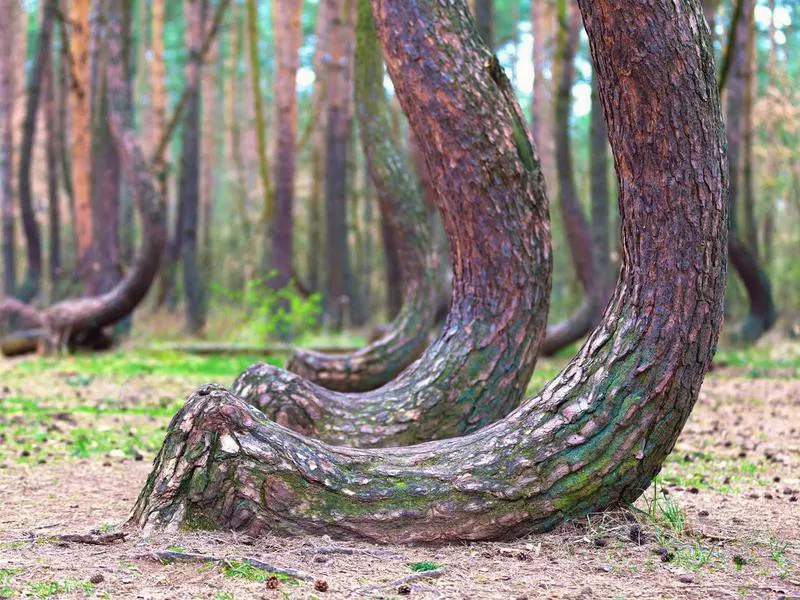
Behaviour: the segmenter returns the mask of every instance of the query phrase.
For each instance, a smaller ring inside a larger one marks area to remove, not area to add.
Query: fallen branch
[[[331,554],[354,555],[363,555],[384,558],[400,557],[401,553],[370,549],[342,547],[330,547],[318,546],[316,547],[307,547],[294,550],[294,552],[304,555],[315,554]]]
[[[437,578],[446,573],[446,567],[415,573],[386,584],[373,585],[360,587],[355,589],[350,592],[349,596],[371,592],[389,588],[397,590],[400,586],[409,585],[422,580]]]
[[[289,568],[284,568],[273,565],[254,558],[241,558],[229,557],[221,558],[202,554],[178,552],[174,551],[155,551],[144,554],[135,556],[136,559],[148,559],[163,562],[192,562],[222,564],[232,565],[234,563],[246,564],[273,573],[288,576],[300,580],[311,582],[316,581],[315,577],[305,572]]]
[[[79,543],[93,545],[109,545],[119,541],[124,541],[128,534],[124,532],[116,532],[104,534],[70,534],[51,536],[46,536],[59,541]]]

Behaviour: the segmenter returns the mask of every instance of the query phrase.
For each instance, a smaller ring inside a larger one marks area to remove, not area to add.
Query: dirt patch
[[[145,373],[124,377],[100,374],[86,379],[64,367],[37,373],[35,377],[8,364],[0,370],[0,485],[3,511],[0,515],[0,596],[151,598],[342,598],[346,597],[487,598],[615,598],[800,597],[800,381],[789,379],[751,379],[721,368],[708,378],[698,404],[654,488],[630,510],[591,516],[565,525],[553,532],[508,543],[467,543],[436,547],[379,546],[308,537],[244,539],[234,533],[194,532],[143,539],[133,531],[125,541],[102,547],[53,540],[55,534],[119,531],[146,476],[166,424],[185,393],[205,378],[202,373],[181,377]],[[164,562],[146,557],[154,551],[168,551],[231,559],[228,563]],[[310,575],[307,582],[285,577],[235,561],[250,558]]]

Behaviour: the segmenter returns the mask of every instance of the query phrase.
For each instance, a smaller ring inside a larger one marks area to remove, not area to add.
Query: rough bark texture
[[[541,341],[549,302],[551,258],[546,195],[537,157],[529,142],[527,130],[505,74],[473,29],[465,11],[449,17],[444,9],[435,9],[438,19],[431,23],[432,9],[426,4],[405,15],[415,26],[403,31],[407,41],[422,57],[419,64],[396,48],[400,40],[393,40],[386,60],[399,97],[417,135],[430,168],[443,221],[451,243],[454,272],[453,296],[449,315],[441,334],[409,368],[386,386],[360,395],[326,391],[298,376],[267,365],[257,365],[244,373],[233,386],[236,393],[285,425],[332,442],[356,446],[390,446],[453,436],[485,426],[516,407],[529,381]],[[482,127],[464,127],[465,117]],[[450,55],[445,54],[439,44],[448,44]]]
[[[96,331],[116,323],[131,313],[145,296],[157,272],[166,237],[164,218],[155,183],[149,171],[149,165],[133,132],[128,123],[126,112],[127,103],[123,64],[127,57],[122,53],[120,16],[122,0],[109,0],[109,36],[108,73],[111,129],[123,167],[123,172],[141,215],[143,243],[136,262],[121,282],[106,294],[62,301],[40,312],[12,298],[7,298],[0,303],[0,313],[11,312],[20,314],[45,330],[41,343],[43,351],[61,349],[86,332]]]
[[[184,115],[179,196],[180,210],[183,218],[178,220],[179,225],[180,255],[186,304],[186,324],[189,332],[198,333],[203,329],[206,319],[207,304],[205,284],[200,269],[197,249],[200,199],[200,181],[201,91],[200,84],[202,64],[202,45],[205,15],[205,0],[186,0],[186,14],[187,26],[186,30],[189,59],[186,70],[189,93]]]
[[[353,57],[348,52],[348,40],[353,38],[351,32],[354,27],[355,0],[323,0],[328,3],[327,14],[330,21],[329,30],[329,49],[327,81],[328,106],[325,160],[325,211],[326,233],[325,237],[326,281],[324,300],[328,322],[332,330],[340,331],[346,324],[350,299],[348,295],[351,288],[351,272],[348,239],[347,212],[347,165],[352,121],[349,109],[349,96],[353,93],[348,78],[349,63]]]
[[[14,144],[14,121],[16,93],[16,53],[20,52],[16,38],[16,24],[18,20],[19,5],[17,0],[3,0],[0,4],[3,17],[0,21],[0,35],[4,41],[0,46],[0,129],[0,211],[2,215],[2,232],[3,292],[7,295],[15,293],[17,284],[16,269],[13,166]]]
[[[604,294],[588,223],[579,200],[575,182],[571,146],[570,118],[574,77],[574,62],[580,30],[580,21],[577,8],[566,0],[558,0],[558,17],[559,27],[557,41],[558,81],[554,113],[556,170],[559,193],[559,205],[566,234],[566,238],[576,273],[584,293],[584,298],[579,308],[566,320],[549,326],[542,347],[542,354],[550,355],[585,336],[599,321],[608,296]]]
[[[75,227],[78,249],[79,274],[87,289],[90,284],[93,265],[92,251],[94,247],[93,209],[91,191],[91,114],[89,46],[90,34],[90,12],[91,0],[70,0],[66,3],[69,13],[70,116],[71,135],[70,158],[75,209]]]
[[[616,275],[611,262],[610,198],[608,132],[597,85],[597,74],[593,70],[592,81],[592,100],[590,124],[590,162],[591,216],[592,243],[599,282],[602,287],[601,294],[603,301],[609,299],[613,291]]]
[[[750,307],[749,313],[735,337],[745,343],[752,343],[773,326],[777,319],[777,312],[772,296],[771,287],[767,274],[758,262],[755,256],[739,236],[737,213],[740,187],[739,183],[744,124],[743,115],[746,79],[748,24],[755,6],[755,0],[743,0],[742,14],[737,21],[735,38],[731,47],[730,74],[728,78],[727,111],[727,148],[730,167],[729,216],[729,232],[728,236],[730,260],[745,287],[748,295]]]
[[[361,0],[358,7],[355,86],[355,103],[362,143],[369,172],[378,194],[382,217],[388,222],[396,239],[405,291],[401,311],[381,338],[354,353],[329,355],[303,350],[295,352],[287,366],[288,370],[328,389],[351,392],[372,390],[391,381],[420,355],[426,346],[434,315],[435,273],[431,259],[431,233],[426,211],[419,188],[411,175],[408,159],[399,152],[392,136],[389,105],[383,87],[384,74],[380,48],[369,3]]]
[[[269,258],[270,267],[277,272],[268,283],[275,289],[281,289],[289,285],[292,275],[294,194],[295,188],[297,121],[298,117],[296,76],[299,65],[299,51],[302,39],[302,0],[272,0],[272,13],[276,53],[276,74],[274,83],[275,109],[275,191],[275,214],[271,226],[271,254]]]
[[[697,1],[580,0],[610,129],[619,182],[625,259],[610,311],[581,351],[557,378],[506,418],[472,435],[405,448],[361,450],[332,447],[287,431],[240,399],[215,386],[197,391],[172,421],[168,435],[131,518],[144,528],[181,526],[231,528],[257,535],[268,531],[288,534],[319,533],[397,543],[506,538],[551,528],[562,521],[636,499],[655,477],[690,413],[714,352],[722,316],[726,253],[726,171],[723,127],[707,28]],[[463,24],[467,17],[464,1],[447,3],[373,0],[380,34],[395,85],[416,131],[450,119],[435,107],[437,91],[458,106],[461,98],[438,77],[458,78],[479,68],[486,53]],[[442,197],[444,190],[442,155],[436,158],[432,134],[423,145]],[[441,147],[468,164],[475,148],[443,140]],[[499,94],[483,72],[487,120]],[[503,109],[504,132],[497,140],[512,138],[512,115]],[[463,123],[464,113],[453,116],[452,125]],[[457,264],[465,247],[454,245]],[[430,42],[448,45],[448,59],[440,48]]]
[[[475,14],[475,19],[478,31],[483,40],[490,49],[494,49],[494,0],[475,0],[475,4],[474,8]]]
[[[44,5],[34,66],[30,73],[19,157],[18,188],[20,211],[26,244],[27,263],[27,272],[24,282],[14,295],[24,302],[29,302],[38,294],[41,282],[42,262],[41,234],[34,208],[31,184],[31,167],[33,160],[33,148],[38,120],[37,116],[41,98],[42,82],[50,65],[52,27],[56,9],[55,0],[47,0]]]

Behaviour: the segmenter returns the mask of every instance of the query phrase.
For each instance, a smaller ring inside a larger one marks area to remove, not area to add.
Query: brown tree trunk
[[[559,29],[557,39],[558,81],[554,113],[556,170],[559,187],[559,204],[571,257],[585,297],[579,308],[566,320],[549,326],[542,347],[543,355],[551,355],[585,336],[599,322],[607,299],[596,261],[596,250],[593,246],[591,233],[578,196],[574,178],[571,145],[570,118],[574,77],[574,62],[580,30],[580,21],[577,7],[567,0],[558,0],[558,17]]]
[[[325,214],[326,232],[325,236],[326,278],[324,301],[328,323],[333,331],[340,331],[346,326],[351,279],[350,259],[348,241],[347,212],[347,165],[352,121],[349,108],[349,97],[352,93],[352,80],[347,78],[353,55],[348,53],[354,25],[354,0],[323,0],[328,2],[327,14],[330,20],[328,28],[329,48],[327,83],[328,105],[325,162]]]
[[[59,182],[58,127],[57,111],[55,95],[55,72],[54,65],[50,64],[48,68],[43,82],[44,88],[44,106],[46,137],[45,141],[46,151],[48,198],[48,235],[49,257],[49,271],[51,286],[51,295],[55,295],[59,286],[61,277],[61,224]]]
[[[553,133],[551,125],[550,94],[549,85],[545,78],[545,72],[552,69],[552,61],[550,61],[552,36],[550,35],[552,15],[549,1],[531,1],[531,18],[533,37],[533,45],[532,58],[534,74],[531,109],[531,130],[535,145],[540,154],[544,172],[548,180],[553,172],[553,164],[552,153]]]
[[[611,206],[610,196],[608,142],[608,132],[598,90],[597,73],[593,69],[592,86],[590,128],[590,168],[592,245],[594,253],[594,259],[598,273],[598,279],[602,288],[601,297],[604,303],[612,294],[616,277],[611,261],[611,236],[609,215]]]
[[[755,184],[753,178],[754,156],[753,158],[754,130],[753,114],[756,89],[755,19],[753,14],[748,15],[747,19],[748,31],[746,47],[746,62],[744,78],[743,123],[742,156],[742,172],[744,231],[744,235],[747,245],[755,260],[759,260],[758,227],[756,216]]]
[[[41,284],[42,260],[41,235],[34,208],[31,185],[31,167],[33,159],[33,148],[36,135],[37,115],[40,103],[42,83],[50,66],[52,27],[56,9],[55,0],[45,0],[34,66],[30,74],[19,158],[18,188],[20,211],[25,236],[27,255],[27,274],[24,282],[14,295],[23,302],[29,302],[38,294]]]
[[[481,37],[490,50],[494,51],[494,0],[475,0],[475,19],[478,31]]]
[[[736,24],[736,32],[731,46],[730,73],[728,79],[727,108],[727,149],[730,168],[729,214],[729,251],[731,262],[747,291],[750,307],[749,313],[735,337],[745,343],[752,343],[773,326],[777,318],[777,311],[773,301],[770,282],[766,273],[745,243],[739,238],[737,220],[737,209],[739,198],[739,178],[743,138],[743,115],[748,57],[747,52],[747,43],[749,24],[755,5],[755,0],[743,0],[742,13]]]
[[[366,451],[334,447],[285,431],[239,398],[213,385],[197,391],[172,421],[165,443],[134,509],[131,521],[145,528],[190,526],[235,529],[255,536],[269,531],[295,535],[310,533],[397,543],[506,538],[549,529],[563,521],[635,500],[656,476],[690,413],[714,353],[722,317],[726,250],[726,172],[723,128],[708,35],[695,1],[580,0],[605,106],[618,173],[623,225],[624,263],[611,308],[583,350],[543,391],[504,419],[472,435],[406,448]],[[442,198],[448,198],[447,158],[455,159],[464,181],[474,182],[485,161],[529,162],[525,150],[520,161],[513,147],[514,131],[523,124],[511,96],[493,77],[494,70],[468,27],[464,0],[448,3],[372,0],[389,70],[415,132],[431,131],[423,146]],[[474,238],[453,246],[458,265],[482,266]],[[492,134],[500,147],[489,157],[468,142],[475,129]],[[513,188],[520,175],[506,179],[482,198],[497,198]],[[479,105],[486,111],[482,128],[459,109]],[[480,104],[460,103],[471,89]],[[522,215],[504,208],[509,225]],[[445,220],[452,232],[454,213]],[[519,282],[528,291],[533,281]]]
[[[293,236],[293,224],[296,160],[295,147],[296,143],[298,114],[296,77],[299,66],[299,51],[302,40],[302,0],[272,0],[272,14],[276,53],[276,73],[274,81],[275,115],[274,162],[275,200],[275,214],[271,224],[271,253],[269,257],[270,270],[275,270],[275,276],[270,278],[269,283],[273,289],[279,290],[288,286],[292,278]],[[290,335],[290,331],[283,331],[284,335]]]
[[[453,297],[449,316],[440,335],[414,363],[386,386],[361,394],[345,394],[321,389],[295,374],[265,365],[256,365],[240,376],[234,385],[235,393],[288,427],[340,444],[355,446],[398,446],[425,440],[448,437],[475,430],[508,413],[518,404],[530,379],[545,326],[550,289],[550,238],[544,185],[519,108],[503,71],[482,42],[438,65],[436,78],[427,71],[426,91],[440,85],[445,86],[426,103],[413,103],[409,89],[396,90],[425,153],[437,194],[437,200],[451,244],[454,267]],[[406,84],[408,75],[398,75],[398,57],[387,63],[394,82]],[[483,127],[464,127],[462,107],[471,107],[469,118],[482,123]],[[447,37],[428,32],[425,43],[433,44]],[[454,64],[485,65],[476,69],[454,68]],[[415,23],[421,16],[410,10],[409,17]],[[465,22],[463,35],[473,31]]]
[[[202,44],[207,0],[187,0],[185,4],[187,46],[190,57],[186,67],[186,73],[189,93],[184,114],[181,163],[179,185],[179,203],[178,234],[186,307],[186,325],[189,332],[195,334],[200,332],[205,325],[207,308],[205,284],[199,267],[197,250],[200,195],[200,179],[201,93],[200,84],[202,65]]]
[[[397,316],[402,308],[403,302],[403,286],[401,264],[394,231],[390,223],[387,218],[381,215],[381,233],[385,267],[386,295],[387,314],[390,319],[394,320]]]
[[[288,370],[328,389],[351,392],[372,390],[391,381],[419,356],[426,347],[435,309],[436,273],[431,264],[431,235],[427,212],[419,189],[412,177],[408,159],[398,151],[391,133],[390,111],[383,87],[384,74],[380,46],[375,31],[374,20],[368,3],[362,2],[359,6],[357,29],[355,88],[355,103],[362,143],[370,175],[378,193],[381,212],[397,239],[405,292],[402,310],[381,338],[356,352],[334,355],[302,350],[295,352],[287,366]]]
[[[91,189],[91,115],[89,43],[90,39],[90,14],[91,0],[69,0],[66,4],[69,11],[70,34],[69,39],[71,141],[70,156],[73,190],[75,201],[75,226],[78,248],[79,274],[86,290],[90,289],[95,257],[91,254],[95,246],[94,241],[93,211]]]
[[[45,349],[61,349],[79,339],[84,333],[96,331],[116,323],[130,314],[146,295],[157,273],[166,237],[165,223],[156,185],[149,170],[149,164],[128,122],[126,109],[128,101],[124,61],[128,59],[122,50],[122,30],[121,17],[123,0],[109,0],[108,15],[108,69],[109,115],[111,128],[123,168],[123,173],[137,204],[142,222],[142,247],[135,263],[122,281],[106,294],[62,301],[41,312],[36,311],[14,299],[0,301],[0,314],[15,312],[34,319],[45,331],[45,338],[41,342]]]
[[[19,46],[16,33],[18,19],[19,5],[18,0],[2,0],[0,7],[3,16],[0,20],[0,36],[4,40],[0,47],[0,128],[0,211],[2,215],[2,239],[3,289],[4,295],[13,295],[17,288],[15,235],[14,190],[13,176],[14,170],[14,123],[16,96],[16,54],[23,51]]]

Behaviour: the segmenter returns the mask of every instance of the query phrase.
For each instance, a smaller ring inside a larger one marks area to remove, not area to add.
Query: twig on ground
[[[313,575],[305,572],[289,568],[284,568],[273,565],[254,558],[249,558],[225,557],[223,558],[200,554],[171,551],[155,551],[135,556],[136,559],[148,559],[163,562],[193,562],[223,564],[227,564],[238,563],[245,564],[274,573],[288,576],[300,580],[312,582],[316,579]]]
[[[115,532],[113,533],[67,534],[45,535],[38,535],[30,533],[28,539],[23,540],[29,542],[68,542],[95,545],[109,545],[119,541],[124,541],[128,534],[124,532]]]
[[[445,567],[426,571],[422,571],[396,580],[389,583],[376,585],[365,586],[353,589],[347,597],[390,588],[395,589],[401,586],[412,584],[421,580],[437,578],[443,575],[446,571]]]
[[[304,555],[313,554],[331,554],[354,555],[365,555],[383,558],[398,557],[403,556],[399,553],[372,549],[341,547],[312,546],[314,547],[305,547],[294,550],[293,552]]]

